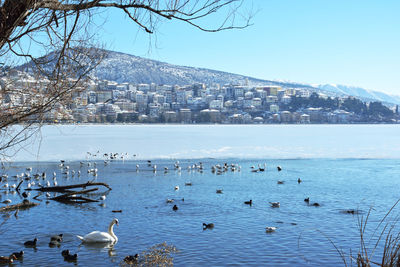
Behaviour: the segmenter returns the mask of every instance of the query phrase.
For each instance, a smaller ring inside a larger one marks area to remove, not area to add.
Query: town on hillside
[[[304,88],[285,88],[278,86],[218,85],[193,84],[185,86],[169,85],[119,83],[103,80],[87,82],[72,93],[70,100],[66,105],[58,104],[39,119],[48,123],[183,123],[187,124],[200,123],[249,124],[290,123],[294,124],[327,123],[333,124],[342,123],[398,123],[400,118],[397,106],[389,107],[377,101],[366,102],[350,96],[330,96]],[[10,76],[0,78],[0,87],[13,86],[15,90],[8,90],[0,94],[1,106],[9,109],[15,106],[27,105],[24,92],[38,86],[38,82],[25,73],[16,72]],[[32,120],[40,120],[33,116]],[[41,86],[47,81],[41,81]]]

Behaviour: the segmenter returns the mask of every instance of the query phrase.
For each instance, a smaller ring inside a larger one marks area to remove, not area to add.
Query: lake
[[[400,146],[395,145],[400,143],[400,125],[394,125],[78,125],[64,125],[60,126],[49,126],[43,127],[41,133],[37,135],[34,143],[24,143],[19,153],[13,157],[13,161],[57,161],[61,159],[68,160],[79,160],[87,158],[87,152],[128,152],[131,160],[135,153],[135,159],[149,159],[159,158],[163,159],[220,158],[256,158],[260,159],[315,158],[400,158]]]
[[[32,167],[32,173],[45,172],[50,182],[54,171],[59,185],[83,183],[92,180],[109,184],[112,190],[99,189],[100,193],[87,195],[94,200],[105,194],[106,199],[97,203],[67,205],[50,200],[43,194],[33,200],[38,193],[32,190],[28,199],[41,205],[18,213],[3,213],[0,222],[0,255],[8,255],[12,252],[25,250],[24,261],[16,261],[14,265],[33,266],[71,266],[75,263],[64,262],[60,252],[65,249],[78,254],[77,266],[116,266],[128,255],[139,253],[156,244],[164,242],[176,246],[179,252],[172,255],[176,266],[223,266],[227,265],[266,266],[344,266],[335,245],[347,255],[352,251],[353,256],[357,254],[360,242],[358,221],[371,211],[366,230],[367,246],[372,249],[380,231],[373,233],[386,213],[399,198],[400,158],[399,126],[393,125],[196,125],[92,125],[88,126],[48,126],[43,128],[41,144],[26,145],[1,172],[9,174],[8,184],[19,183],[11,176],[25,172],[26,167]],[[120,240],[111,248],[83,246],[75,235],[83,235],[95,230],[105,231],[112,218],[118,218],[120,224],[113,229]],[[212,166],[226,163],[240,165],[240,171],[212,172]],[[9,199],[15,204],[23,199],[11,190],[1,190],[0,201]],[[50,236],[61,233],[65,235],[60,247],[48,247]],[[118,152],[118,158],[104,165],[103,153]],[[65,160],[70,169],[70,175],[62,175],[63,169],[59,167],[60,159]],[[23,247],[23,243],[38,237],[37,249]],[[396,207],[386,221],[393,223],[397,221],[399,213]],[[95,161],[98,172],[97,177],[87,172]],[[202,223],[214,223],[214,229],[203,230]],[[274,233],[266,233],[266,226],[278,227]],[[203,170],[188,167],[202,162]],[[310,197],[310,204],[318,202],[320,207],[309,205],[303,200]],[[378,246],[374,259],[378,259],[383,243]],[[280,202],[280,208],[272,208],[269,202]],[[264,167],[265,172],[252,172],[253,168]],[[359,210],[359,214],[345,213],[350,209]],[[81,172],[80,177],[71,174],[72,170]],[[177,159],[181,170],[173,168]],[[253,205],[243,204],[251,198]],[[41,177],[36,183],[46,184]],[[167,203],[166,199],[174,199],[174,203]],[[27,189],[28,180],[21,185]],[[173,205],[179,206],[177,211],[172,210]],[[153,165],[157,165],[157,172],[153,171]],[[217,194],[216,189],[221,189],[223,193]],[[124,160],[119,157],[127,152]],[[114,214],[112,210],[123,210]],[[151,159],[151,167],[146,161]],[[190,182],[193,186],[184,186]],[[276,169],[281,165],[282,171]]]

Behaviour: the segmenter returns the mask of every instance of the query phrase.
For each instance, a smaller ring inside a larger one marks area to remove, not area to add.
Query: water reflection
[[[78,249],[83,246],[84,247],[90,252],[93,253],[102,253],[107,252],[107,253],[109,257],[113,257],[117,255],[116,254],[117,250],[114,247],[116,243],[110,243],[112,242],[108,243],[81,243],[78,248]]]

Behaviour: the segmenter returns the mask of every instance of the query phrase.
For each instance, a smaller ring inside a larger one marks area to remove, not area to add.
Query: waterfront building
[[[192,113],[190,109],[186,109],[182,108],[179,111],[179,118],[181,122],[186,123],[191,123],[192,121]]]
[[[310,115],[306,114],[302,114],[300,120],[300,122],[306,124],[310,123]]]
[[[281,122],[285,123],[289,123],[292,122],[292,116],[291,112],[287,111],[282,111],[280,115]]]
[[[174,111],[165,111],[163,114],[164,120],[166,123],[177,122],[177,113]]]

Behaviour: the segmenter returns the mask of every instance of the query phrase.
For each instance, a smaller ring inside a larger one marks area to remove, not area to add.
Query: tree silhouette
[[[0,0],[0,75],[0,106],[0,153],[6,149],[27,139],[39,128],[42,122],[54,118],[46,117],[49,111],[58,110],[61,115],[64,107],[70,104],[73,94],[79,94],[83,89],[87,81],[89,73],[97,66],[106,55],[94,38],[97,28],[93,21],[100,16],[103,11],[112,9],[120,11],[120,15],[127,16],[132,23],[149,34],[154,33],[160,23],[173,22],[182,22],[190,25],[202,31],[215,32],[230,29],[244,28],[250,25],[251,13],[246,14],[243,5],[244,0],[93,0]],[[29,71],[29,75],[21,73],[12,69],[15,65],[19,65],[24,62],[28,62],[25,66]],[[220,24],[210,24],[209,17],[220,18]],[[39,50],[42,57],[34,57],[34,50]],[[20,127],[12,128],[15,124],[24,124]]]

